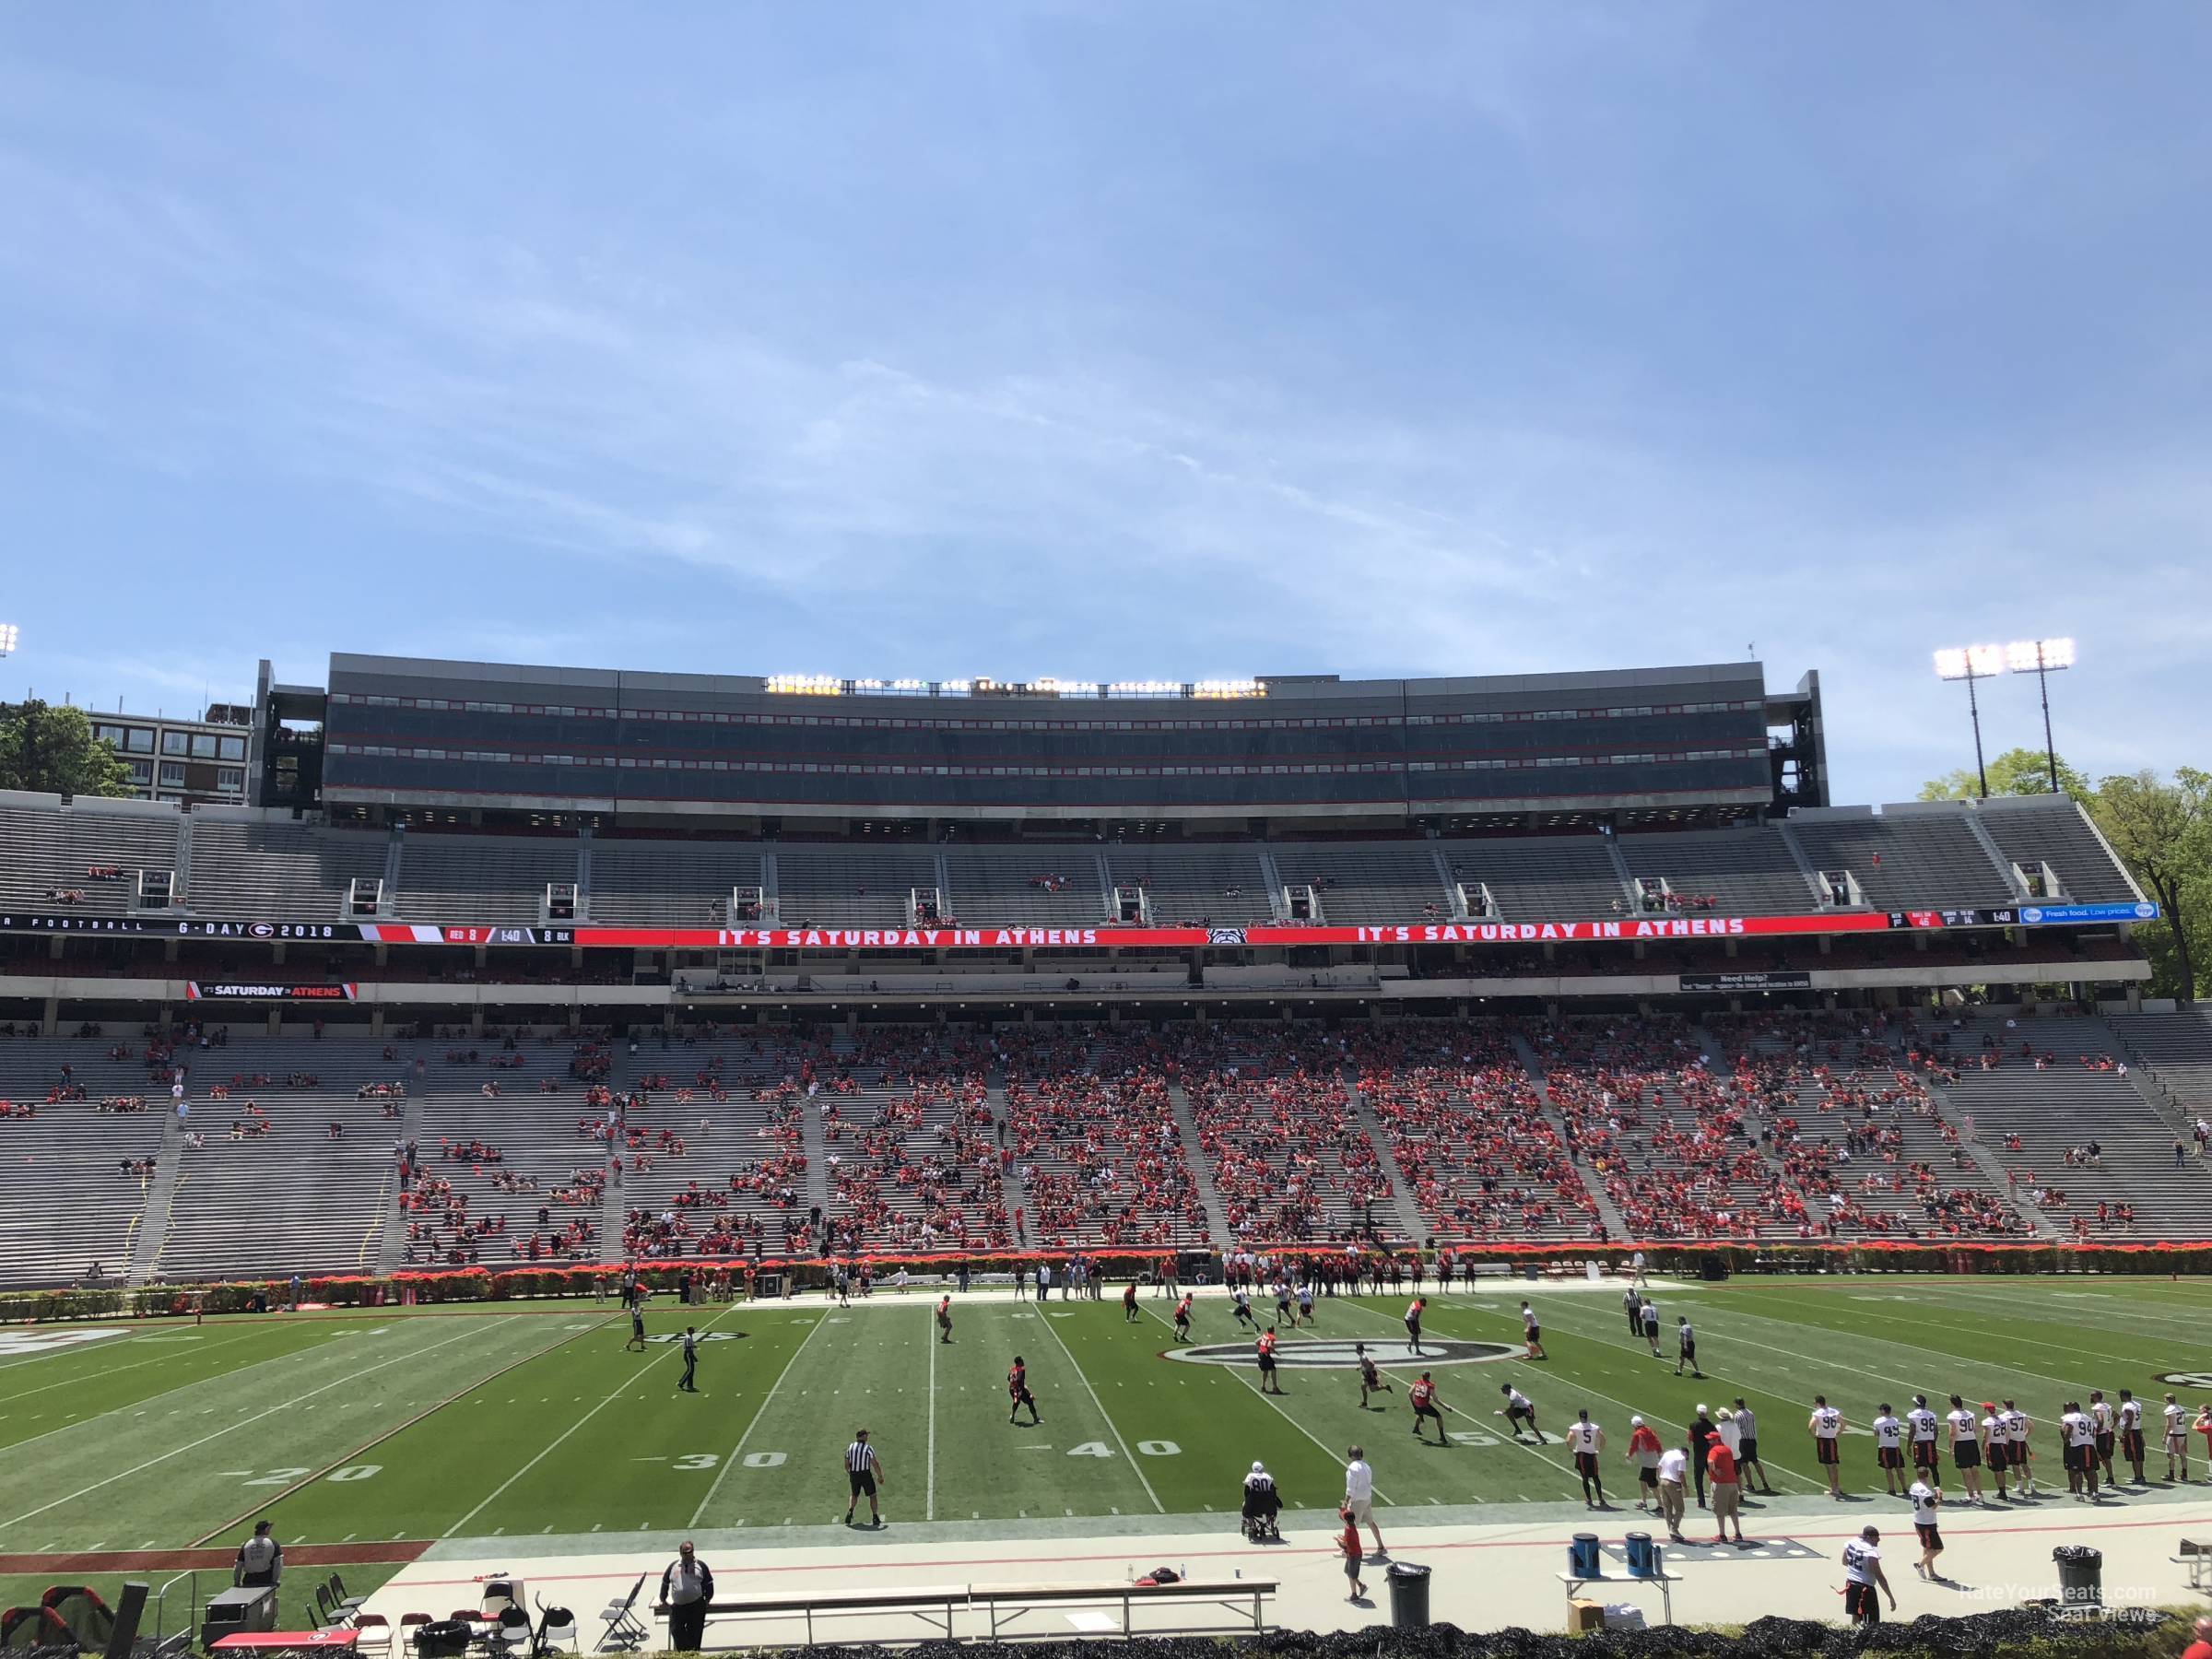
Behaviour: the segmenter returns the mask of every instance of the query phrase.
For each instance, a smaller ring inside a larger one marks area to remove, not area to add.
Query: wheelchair
[[[1249,1484],[1244,1487],[1241,1507],[1241,1525],[1243,1535],[1248,1542],[1260,1543],[1283,1541],[1278,1521],[1283,1502],[1274,1485],[1270,1482],[1258,1488]]]

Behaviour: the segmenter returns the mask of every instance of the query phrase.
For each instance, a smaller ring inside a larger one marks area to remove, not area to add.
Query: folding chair
[[[626,1596],[609,1603],[601,1615],[606,1624],[602,1635],[594,1648],[594,1653],[614,1652],[629,1653],[637,1652],[652,1634],[649,1629],[634,1613],[634,1607],[645,1580],[645,1573],[641,1573]]]
[[[361,1613],[355,1618],[356,1647],[359,1653],[376,1656],[380,1659],[391,1659],[393,1653],[393,1633],[388,1620],[383,1615]]]
[[[339,1621],[334,1611],[334,1605],[329,1588],[326,1584],[319,1584],[314,1587],[315,1622],[318,1629],[330,1628]]]
[[[364,1606],[367,1598],[362,1596],[348,1596],[340,1575],[334,1571],[327,1583],[334,1603],[343,1613],[356,1614]]]

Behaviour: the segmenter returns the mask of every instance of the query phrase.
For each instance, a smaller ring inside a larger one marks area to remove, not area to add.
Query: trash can
[[[2101,1605],[2101,1552],[2094,1547],[2065,1545],[2053,1548],[2053,1559],[2058,1570],[2061,1607],[2098,1606]]]
[[[1569,1573],[1577,1579],[1594,1580],[1602,1574],[1602,1562],[1599,1535],[1587,1533],[1574,1534],[1570,1547]]]
[[[1406,1562],[1393,1562],[1385,1571],[1390,1592],[1393,1628],[1406,1630],[1425,1628],[1430,1622],[1430,1568]]]

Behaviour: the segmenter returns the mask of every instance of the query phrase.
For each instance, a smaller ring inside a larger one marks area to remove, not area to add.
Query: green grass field
[[[1436,1369],[1457,1444],[1416,1445],[1403,1396],[1409,1368],[1389,1368],[1399,1393],[1362,1413],[1351,1371],[1287,1366],[1281,1400],[1259,1396],[1253,1366],[1169,1362],[1166,1303],[1147,1294],[1133,1325],[1116,1300],[1038,1306],[979,1300],[958,1305],[955,1343],[935,1342],[928,1295],[841,1311],[818,1300],[691,1311],[706,1333],[698,1395],[676,1392],[681,1359],[670,1343],[626,1352],[623,1317],[590,1304],[289,1316],[116,1327],[118,1334],[28,1352],[69,1326],[0,1335],[0,1556],[229,1544],[264,1510],[289,1546],[422,1539],[827,1524],[842,1518],[841,1453],[856,1424],[870,1426],[887,1467],[887,1519],[905,1524],[1228,1512],[1249,1462],[1265,1458],[1291,1506],[1334,1506],[1345,1445],[1365,1441],[1384,1502],[1400,1512],[1577,1498],[1565,1452],[1511,1441],[1493,1411],[1505,1381],[1531,1394],[1555,1435],[1583,1405],[1608,1430],[1607,1489],[1632,1500],[1622,1449],[1631,1411],[1677,1431],[1697,1402],[1746,1398],[1759,1413],[1768,1471],[1784,1493],[1817,1489],[1804,1418],[1817,1390],[1864,1426],[1882,1400],[2016,1397],[2037,1421],[2041,1478],[2063,1487],[2053,1428],[2063,1397],[2125,1386],[2156,1402],[2167,1373],[2204,1373],[2207,1386],[2180,1386],[2190,1405],[2212,1395],[2212,1285],[2159,1281],[1880,1278],[1739,1279],[1657,1297],[1668,1329],[1683,1312],[1698,1325],[1707,1382],[1676,1377],[1629,1335],[1615,1294],[1535,1290],[1549,1361],[1521,1360],[1516,1289],[1432,1300],[1428,1335],[1505,1346],[1511,1357]],[[1322,1300],[1317,1328],[1285,1340],[1400,1340],[1403,1299]],[[1043,1427],[1008,1427],[1003,1374],[1015,1352],[1027,1358]],[[1870,1438],[1846,1441],[1848,1486],[1880,1492]],[[1240,1342],[1223,1300],[1198,1303],[1198,1343]],[[657,1307],[648,1317],[656,1336],[681,1328],[682,1311]]]

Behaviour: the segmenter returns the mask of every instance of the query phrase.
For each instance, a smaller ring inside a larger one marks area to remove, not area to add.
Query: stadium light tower
[[[1968,684],[1981,798],[1988,798],[1987,781],[1975,686],[1978,680],[1995,677],[2005,672],[2006,655],[2004,648],[1994,645],[1972,645],[1965,647],[1938,649],[1933,655],[1938,677],[1947,680],[1963,680]]]
[[[0,624],[0,659],[4,659],[13,653],[18,642],[19,635],[18,626],[12,624]]]
[[[2070,668],[2076,661],[2075,641],[2070,638],[2009,642],[2006,648],[2008,667],[2015,673],[2033,672],[2038,678],[2045,733],[2050,791],[2056,794],[2060,790],[2048,697],[2047,674]]]

